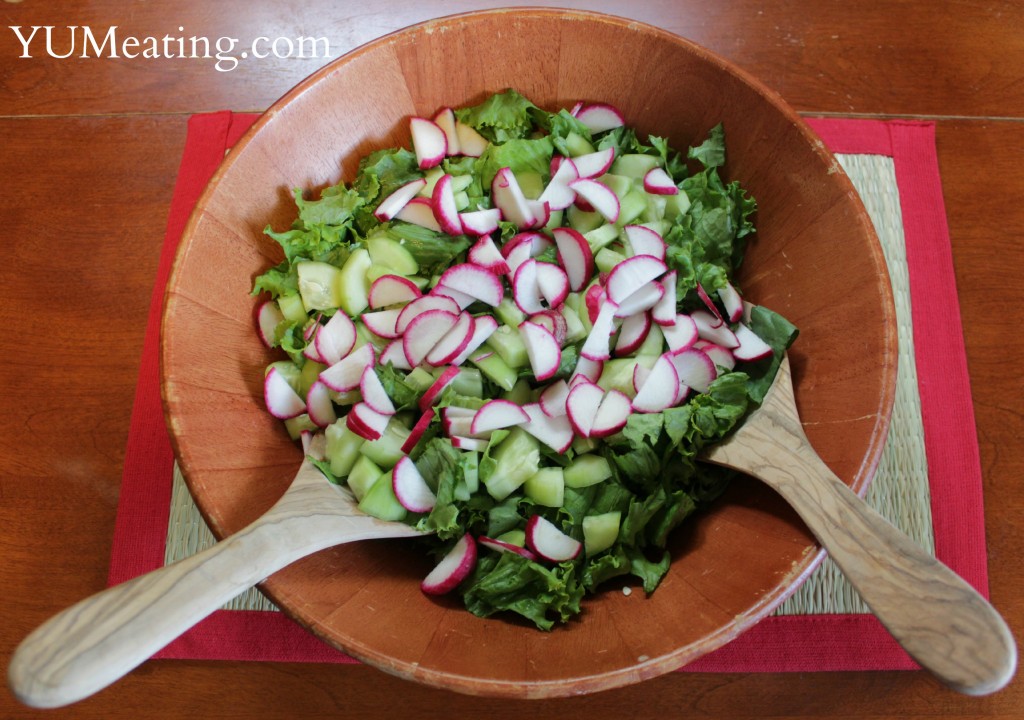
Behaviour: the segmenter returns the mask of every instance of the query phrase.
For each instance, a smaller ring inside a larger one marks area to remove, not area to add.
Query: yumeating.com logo
[[[118,26],[111,26],[98,33],[89,26],[34,26],[9,26],[23,49],[20,58],[30,58],[45,56],[57,59],[81,58],[134,59],[212,59],[217,72],[231,72],[244,60],[251,58],[260,59],[272,58],[327,59],[331,57],[329,40],[324,37],[274,37],[260,36],[244,46],[240,39],[224,36],[213,38],[194,35],[186,38],[184,27],[178,26],[176,35],[152,36],[139,36],[123,33]]]

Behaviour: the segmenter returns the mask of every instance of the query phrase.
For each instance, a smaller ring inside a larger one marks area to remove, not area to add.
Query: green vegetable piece
[[[359,454],[348,473],[347,483],[357,500],[361,502],[380,478],[384,475],[384,471],[365,455]]]
[[[546,507],[559,508],[564,504],[564,491],[565,485],[562,467],[546,467],[540,469],[526,480],[523,486],[526,496],[538,504]]]
[[[358,506],[360,510],[374,517],[387,521],[403,521],[407,515],[407,511],[398,501],[393,489],[391,470],[379,477],[368,490]]]
[[[300,261],[295,264],[298,280],[298,286],[303,306],[307,312],[318,310],[332,310],[340,307],[345,297],[343,285],[345,281],[341,271],[336,267],[328,263],[313,261]]]
[[[328,461],[332,474],[338,477],[345,477],[349,475],[354,465],[360,456],[359,450],[365,440],[348,428],[345,420],[341,419],[330,425],[325,429],[325,456]]]
[[[601,552],[613,546],[618,538],[621,516],[619,510],[606,513],[585,517],[582,522],[585,552],[588,557]]]
[[[341,307],[349,316],[357,316],[368,307],[369,283],[367,277],[367,272],[373,262],[367,250],[363,248],[359,248],[353,251],[340,272],[338,293],[336,297],[337,303],[334,307]]]
[[[582,488],[597,484],[612,477],[613,471],[607,459],[601,455],[593,454],[585,454],[577,456],[564,471],[564,482],[567,487]]]
[[[515,427],[504,441],[500,443],[493,453],[494,468],[488,477],[482,479],[490,495],[497,500],[503,500],[520,487],[538,471],[540,458],[539,442],[519,427]]]

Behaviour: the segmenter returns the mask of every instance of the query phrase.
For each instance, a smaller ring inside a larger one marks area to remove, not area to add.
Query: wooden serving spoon
[[[970,695],[985,695],[999,690],[1008,683],[1016,671],[1017,647],[1007,624],[991,605],[971,586],[878,514],[833,474],[815,452],[804,433],[795,404],[788,356],[783,361],[763,404],[725,441],[709,449],[702,459],[758,477],[781,495],[796,511],[887,630],[917,663],[954,690]]]
[[[307,458],[281,499],[252,524],[199,553],[96,594],[59,613],[30,634],[16,649],[8,669],[9,684],[16,697],[28,706],[43,708],[59,707],[81,700],[119,679],[225,603],[296,560],[330,546],[362,540],[421,536],[420,532],[402,523],[381,521],[362,512],[347,488],[332,486]]]

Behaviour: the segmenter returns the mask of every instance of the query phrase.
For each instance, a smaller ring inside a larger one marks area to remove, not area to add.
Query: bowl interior
[[[407,117],[478,102],[491,93],[512,87],[546,108],[567,107],[579,99],[613,102],[641,132],[667,136],[677,148],[702,140],[710,126],[724,122],[728,159],[724,177],[741,181],[758,201],[757,229],[739,281],[749,298],[779,311],[802,329],[792,357],[799,407],[812,443],[839,477],[862,493],[875,468],[887,430],[895,379],[894,321],[887,272],[869,221],[852,187],[832,156],[784,103],[743,72],[685,40],[645,25],[596,14],[536,9],[484,12],[440,19],[376,40],[322,69],[275,104],[231,153],[202,197],[184,235],[167,296],[162,343],[164,403],[175,452],[195,500],[217,537],[235,532],[262,514],[283,492],[298,465],[301,453],[262,406],[262,378],[269,356],[254,333],[252,279],[282,256],[262,228],[285,228],[294,217],[291,188],[316,189],[353,176],[359,157],[377,148],[409,144]],[[822,553],[801,523],[774,494],[753,480],[742,480],[708,511],[679,529],[672,543],[673,569],[652,597],[611,590],[587,602],[581,619],[547,634],[511,620],[475,618],[450,599],[428,599],[417,585],[431,564],[406,541],[364,543],[327,550],[296,563],[268,580],[263,589],[292,617],[335,646],[390,673],[463,692],[520,697],[569,695],[624,685],[671,670],[724,644],[768,613],[812,570]]]

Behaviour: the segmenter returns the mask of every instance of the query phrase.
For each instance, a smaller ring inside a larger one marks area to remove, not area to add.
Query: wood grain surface
[[[18,641],[55,612],[104,587],[132,400],[150,295],[189,113],[214,109],[261,110],[324,61],[267,59],[221,74],[199,61],[25,60],[9,25],[118,25],[137,35],[172,32],[249,37],[267,34],[328,34],[336,53],[413,22],[490,3],[401,2],[316,4],[293,2],[7,2],[0,7],[0,170],[5,181],[0,200],[4,262],[0,263],[0,423],[0,571],[6,599],[0,654],[5,664]],[[1019,637],[1024,626],[1024,526],[1022,386],[1009,362],[1022,356],[1024,233],[1024,86],[1021,82],[1023,7],[1018,3],[922,2],[681,2],[638,0],[627,5],[605,1],[557,4],[614,12],[658,25],[711,47],[764,80],[802,113],[873,116],[929,116],[938,121],[938,151],[955,261],[983,469],[992,599]],[[99,719],[209,717],[285,718],[454,717],[520,718],[526,712],[538,717],[640,718],[981,717],[1019,718],[1024,704],[1024,683],[1019,679],[996,695],[975,700],[954,694],[923,673],[727,674],[673,673],[636,686],[580,698],[539,702],[475,699],[417,686],[364,667],[297,664],[158,661],[144,665],[116,686],[50,717]],[[45,717],[18,704],[6,690],[0,692],[0,717]]]

